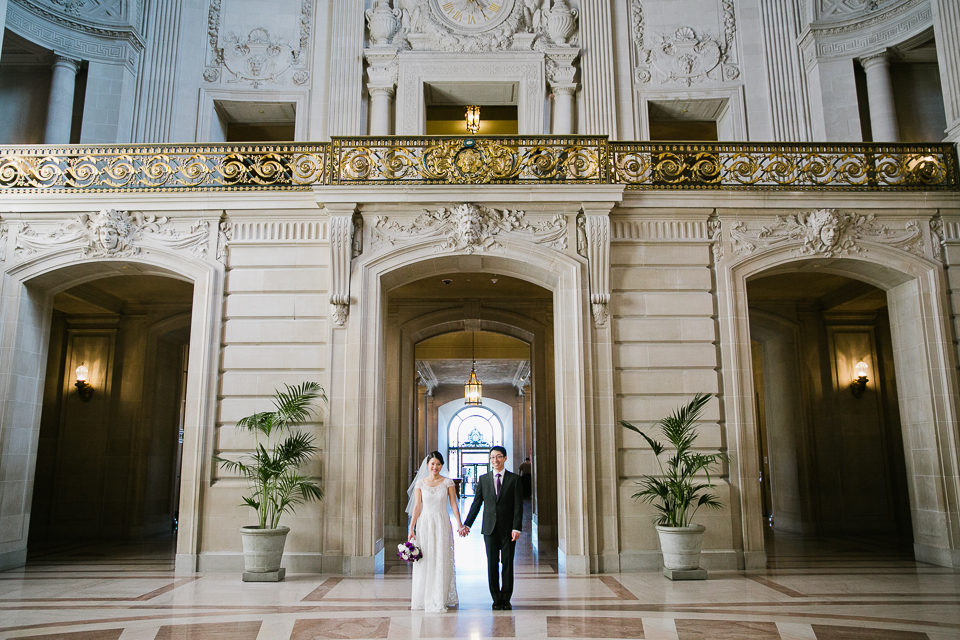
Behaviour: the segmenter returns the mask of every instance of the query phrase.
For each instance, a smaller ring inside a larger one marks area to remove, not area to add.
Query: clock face
[[[486,31],[499,25],[509,16],[513,9],[515,0],[431,0],[431,5],[437,18],[446,25],[455,31],[472,33]]]

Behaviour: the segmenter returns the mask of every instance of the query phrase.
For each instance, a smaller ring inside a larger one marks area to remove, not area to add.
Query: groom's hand
[[[514,530],[511,535],[511,541],[516,542],[519,538],[522,532]]]
[[[469,534],[470,530],[470,528],[469,527],[464,525],[460,527],[459,533],[461,537],[465,537]]]

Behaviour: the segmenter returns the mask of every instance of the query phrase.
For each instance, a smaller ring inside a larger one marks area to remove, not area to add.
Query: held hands
[[[458,529],[458,533],[461,537],[465,537],[469,534],[470,530],[470,528],[464,525],[461,525]]]

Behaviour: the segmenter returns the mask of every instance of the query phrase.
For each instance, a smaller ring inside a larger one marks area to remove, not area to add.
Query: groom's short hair
[[[499,452],[505,457],[507,457],[507,452],[505,448],[501,446],[497,445],[498,446],[493,446],[490,450],[491,453],[495,451]]]

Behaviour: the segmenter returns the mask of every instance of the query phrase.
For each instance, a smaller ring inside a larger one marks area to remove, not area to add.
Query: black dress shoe
[[[494,603],[492,606],[492,610],[501,610],[502,608],[500,604]]]
[[[501,609],[504,610],[512,610],[512,606],[510,603],[506,603],[501,605]]]

